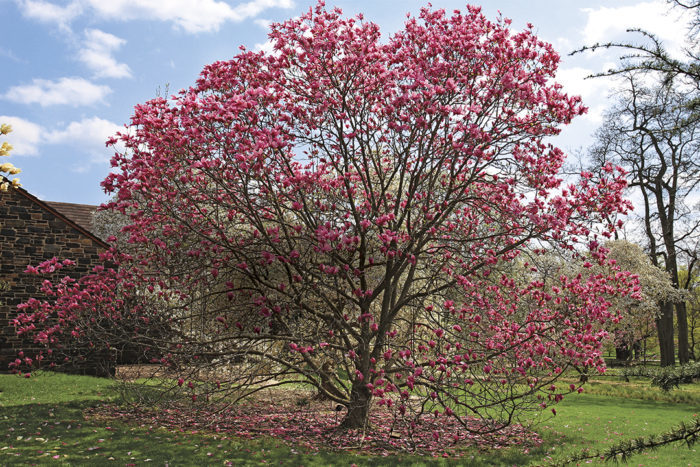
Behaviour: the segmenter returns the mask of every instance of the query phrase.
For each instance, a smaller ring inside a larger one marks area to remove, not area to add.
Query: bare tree
[[[647,85],[643,84],[644,74],[629,72],[624,74],[625,84],[596,135],[597,142],[590,150],[594,165],[600,167],[612,162],[628,170],[629,186],[640,198],[641,212],[639,218],[653,264],[665,267],[675,288],[684,288],[688,283],[681,283],[678,271],[684,260],[691,273],[697,261],[698,241],[700,237],[700,218],[696,207],[691,205],[700,188],[700,156],[697,137],[700,130],[698,117],[688,105],[688,97],[674,85],[675,81],[668,83]],[[673,303],[663,300],[657,323],[661,354],[662,365],[673,365],[675,360],[674,351]],[[678,354],[681,364],[689,361],[687,320],[685,301],[675,304],[678,332]]]

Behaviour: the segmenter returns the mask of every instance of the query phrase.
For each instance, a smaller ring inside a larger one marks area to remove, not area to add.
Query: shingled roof
[[[79,204],[61,202],[43,201],[49,206],[56,210],[63,215],[88,231],[92,232],[94,227],[93,224],[93,215],[98,207],[93,205]]]

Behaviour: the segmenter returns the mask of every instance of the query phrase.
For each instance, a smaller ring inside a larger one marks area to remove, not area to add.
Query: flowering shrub
[[[153,359],[177,373],[175,391],[199,403],[225,396],[242,397],[265,386],[300,380],[315,387],[321,395],[346,408],[342,425],[347,428],[365,427],[372,404],[408,420],[430,411],[434,417],[451,417],[468,431],[495,432],[515,421],[521,413],[546,408],[579,387],[554,384],[567,367],[602,368],[600,324],[616,318],[608,309],[610,296],[630,294],[635,281],[628,273],[557,275],[547,281],[521,273],[536,267],[520,257],[523,251],[538,255],[555,246],[573,258],[586,249],[595,263],[607,262],[596,238],[609,237],[616,227],[607,221],[630,207],[621,195],[625,184],[619,170],[607,165],[600,178],[584,172],[575,183],[565,184],[559,174],[565,155],[546,140],[586,109],[553,81],[559,58],[550,45],[538,40],[530,29],[512,33],[507,20],[488,21],[476,6],[451,15],[427,8],[383,42],[378,27],[360,17],[348,18],[320,3],[305,15],[272,26],[273,53],[243,51],[233,59],[207,65],[195,86],[169,100],[158,98],[136,107],[129,130],[113,138],[127,148],[111,160],[115,170],[102,184],[117,197],[105,207],[130,217],[112,254],[120,269],[96,271],[92,277],[45,285],[56,301],[28,301],[16,323],[20,333],[32,333],[50,348],[71,346],[69,336],[103,346],[115,346],[113,328],[148,348]]]
[[[4,173],[11,175],[19,174],[22,170],[8,162],[0,164],[0,176]],[[15,177],[12,181],[6,181],[0,180],[0,192],[5,192],[9,189],[10,185],[15,187],[20,186],[19,179]],[[0,157],[5,156],[9,156],[10,151],[12,150],[12,146],[7,142],[3,142],[0,146]],[[6,124],[0,124],[0,135],[8,135],[12,130],[10,126]]]

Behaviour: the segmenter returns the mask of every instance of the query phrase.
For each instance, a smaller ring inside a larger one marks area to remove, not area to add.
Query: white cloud
[[[665,44],[670,52],[677,55],[681,55],[687,34],[687,27],[693,16],[687,13],[684,15],[680,8],[670,9],[668,2],[661,0],[655,0],[627,6],[617,7],[583,8],[582,10],[587,16],[587,22],[583,30],[583,44],[603,43],[616,40],[629,40],[640,39],[625,34],[626,29],[639,28],[657,35]]]
[[[42,146],[47,145],[61,145],[75,148],[74,154],[88,154],[88,160],[82,159],[73,167],[74,171],[83,171],[95,164],[105,164],[110,158],[114,152],[113,148],[105,148],[105,141],[124,128],[110,121],[95,117],[74,121],[55,129],[49,129],[18,117],[8,116],[0,116],[0,122],[10,124],[13,130],[6,138],[9,143],[13,145],[12,155],[24,156],[38,155]],[[123,146],[117,144],[117,150],[123,150]]]
[[[17,3],[24,16],[46,23],[55,23],[63,28],[67,28],[69,23],[83,12],[82,4],[78,1],[72,1],[65,6],[58,5],[42,0],[17,0]]]
[[[189,33],[215,31],[234,14],[234,10],[225,2],[213,0],[201,0],[196,2],[189,0],[172,0],[168,1],[156,0],[88,0],[91,7],[101,16],[105,18],[121,20],[147,19],[171,22]]]
[[[24,15],[45,22],[52,22],[64,27],[81,14],[93,13],[101,18],[120,21],[142,19],[170,22],[188,33],[196,33],[216,31],[227,21],[238,22],[253,17],[270,8],[290,8],[294,6],[294,0],[251,0],[232,6],[223,1],[216,0],[73,0],[63,7],[43,0],[17,0]]]
[[[254,51],[257,52],[263,51],[267,54],[271,54],[274,50],[274,43],[270,40],[267,41],[263,43],[256,43],[254,47]]]
[[[70,122],[65,128],[58,130],[53,130],[46,133],[45,142],[49,144],[66,144],[95,147],[104,147],[105,141],[110,137],[123,128],[115,123],[96,117],[92,117],[78,121]]]
[[[108,162],[113,154],[113,148],[105,148],[105,141],[115,135],[116,131],[124,130],[123,126],[118,125],[110,121],[95,117],[71,122],[63,128],[47,132],[44,140],[46,144],[57,144],[78,147],[80,152],[88,155],[90,159],[82,160],[71,168],[76,172],[83,172],[89,170],[90,166],[97,164],[104,164]],[[120,145],[119,150],[124,149]]]
[[[255,24],[264,29],[269,29],[269,28],[272,23],[272,21],[267,19],[258,19],[254,20],[254,22]]]
[[[11,87],[4,96],[8,100],[24,104],[38,104],[43,107],[53,105],[63,105],[80,106],[93,104],[102,100],[112,90],[107,86],[94,84],[82,78],[69,78],[65,77],[55,81],[40,79],[34,79],[31,84],[20,85]]]
[[[571,38],[563,37],[558,37],[552,41],[552,45],[554,46],[555,50],[561,54],[567,54],[574,49],[573,43]]]
[[[253,0],[248,2],[242,3],[237,6],[233,9],[234,15],[233,21],[240,21],[250,17],[254,17],[256,16],[266,9],[278,7],[281,8],[290,8],[294,6],[293,0]]]
[[[38,148],[44,130],[38,125],[18,117],[0,115],[0,123],[8,124],[12,126],[12,132],[5,139],[14,147],[10,155],[36,155],[38,152]]]
[[[114,19],[148,19],[171,22],[188,33],[196,33],[216,31],[225,21],[239,22],[259,14],[267,8],[291,8],[294,4],[293,0],[253,0],[241,3],[233,7],[223,1],[211,0],[201,0],[194,2],[190,0],[112,0],[108,2],[101,0],[88,0],[91,7],[104,17]]]
[[[582,97],[584,104],[589,108],[588,112],[583,118],[597,125],[601,124],[603,120],[603,114],[608,105],[607,97],[611,92],[615,85],[615,81],[611,79],[599,78],[585,78],[595,73],[594,70],[581,67],[570,67],[561,69],[557,72],[555,81],[561,84],[565,92],[570,95],[578,95]]]
[[[125,40],[113,35],[97,29],[87,29],[85,32],[85,39],[83,45],[78,54],[78,59],[94,72],[95,77],[108,78],[124,78],[131,77],[131,71],[127,64],[117,62],[112,53],[126,43]]]

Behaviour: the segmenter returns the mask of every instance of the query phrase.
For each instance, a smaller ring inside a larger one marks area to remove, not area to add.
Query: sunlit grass
[[[27,380],[10,375],[0,375],[0,465],[52,464],[91,465],[110,463],[117,465],[153,463],[163,465],[260,465],[266,463],[281,465],[430,465],[542,465],[578,452],[585,448],[601,449],[618,441],[665,431],[681,421],[697,418],[700,411],[700,384],[686,385],[677,390],[666,393],[642,380],[626,382],[612,378],[588,383],[584,394],[569,396],[556,407],[557,415],[542,422],[537,429],[546,442],[542,446],[528,451],[518,448],[483,452],[471,448],[461,460],[403,455],[372,457],[356,453],[319,452],[304,446],[286,444],[279,440],[269,439],[249,441],[207,431],[171,431],[136,420],[126,424],[107,419],[86,419],[83,413],[85,408],[105,402],[120,402],[119,384],[105,379],[44,373]],[[695,446],[692,450],[681,444],[633,457],[633,465],[696,465],[699,455]]]

